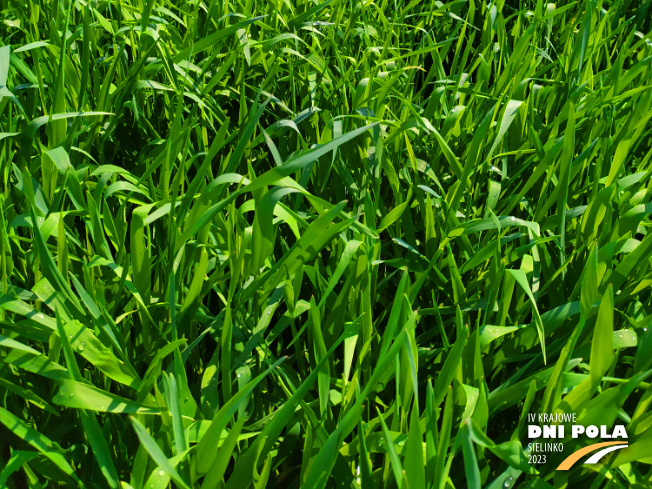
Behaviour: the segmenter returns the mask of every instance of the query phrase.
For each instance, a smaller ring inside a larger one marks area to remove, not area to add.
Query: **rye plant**
[[[0,487],[148,489],[349,488],[373,489],[648,488],[652,485],[652,331],[652,235],[648,236],[652,206],[652,4],[651,0],[520,1],[333,0],[0,0]],[[586,440],[564,439],[565,453],[549,453],[546,464],[530,464],[528,413],[576,413],[579,424],[625,425],[630,446],[595,463],[557,472],[559,463]]]

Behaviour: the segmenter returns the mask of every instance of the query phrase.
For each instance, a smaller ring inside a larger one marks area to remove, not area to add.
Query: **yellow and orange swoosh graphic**
[[[557,470],[568,470],[581,458],[585,455],[601,448],[606,447],[613,447],[602,450],[603,454],[599,453],[592,457],[593,461],[588,463],[596,463],[598,460],[611,451],[618,449],[628,447],[627,442],[617,441],[612,442],[605,442],[593,444],[576,451],[567,457],[557,468]],[[620,445],[617,448],[616,445]]]

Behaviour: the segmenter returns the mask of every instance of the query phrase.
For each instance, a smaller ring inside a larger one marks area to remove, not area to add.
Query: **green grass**
[[[352,488],[443,489],[648,488],[652,483],[652,331],[652,235],[648,235],[652,208],[652,1],[518,2],[355,0],[304,1],[88,1],[0,0],[0,477],[0,487],[19,488]],[[567,440],[564,454],[550,454],[546,465],[528,465],[526,414],[575,412],[581,424],[625,424],[631,446],[594,465],[576,465],[568,473],[554,470],[565,456],[589,442]]]

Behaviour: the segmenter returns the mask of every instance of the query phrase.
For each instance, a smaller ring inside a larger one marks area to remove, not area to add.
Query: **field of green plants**
[[[648,488],[652,486],[652,233],[652,1],[436,0],[0,0],[0,488],[373,489]],[[569,453],[601,439],[562,439],[564,453],[548,453],[546,463],[533,463],[527,428],[529,413],[574,413],[581,425],[625,425],[629,445],[594,464],[577,463],[568,472],[555,469]]]

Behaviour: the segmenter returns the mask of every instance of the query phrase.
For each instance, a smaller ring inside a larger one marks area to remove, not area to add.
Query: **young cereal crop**
[[[652,1],[436,0],[0,0],[0,488],[231,489],[272,488],[450,489],[645,488],[652,487],[652,295],[652,233]]]

